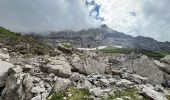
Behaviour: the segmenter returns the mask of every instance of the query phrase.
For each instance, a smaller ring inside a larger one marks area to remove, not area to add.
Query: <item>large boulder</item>
[[[2,48],[1,50],[0,48],[0,60],[6,60],[10,58],[9,54],[8,53],[6,48]]]
[[[9,68],[14,67],[14,65],[8,62],[4,61],[1,61],[0,59],[0,87],[4,86],[5,84],[5,80],[6,80],[8,75],[7,74]]]
[[[140,86],[141,92],[143,95],[144,96],[148,98],[150,99],[148,100],[169,100],[165,97],[166,96],[154,90],[150,87],[148,86],[142,85]]]
[[[11,74],[8,78],[4,89],[1,94],[3,100],[30,100],[32,98],[33,94],[32,95],[31,90],[33,85],[33,81],[32,77],[28,74],[24,74],[21,73],[17,74]]]
[[[74,49],[72,45],[68,43],[59,43],[58,45],[58,49],[63,52],[67,53],[72,54]]]
[[[149,79],[148,82],[150,83],[157,84],[161,84],[164,80],[164,73],[160,70],[158,66],[155,65],[154,60],[152,60],[146,56],[144,56],[144,55],[140,57],[135,59],[134,60],[130,62],[129,60],[128,63],[129,64],[127,64],[129,68],[129,69],[133,70],[131,71],[141,76],[145,77]]]
[[[80,57],[76,56],[71,60],[72,70],[75,71],[76,71],[80,73],[88,75],[90,74],[97,73],[104,74],[106,72],[106,68],[108,67],[107,63],[106,65],[105,62],[99,59],[97,60],[98,59],[88,58],[89,57],[85,58],[87,57],[81,59]]]
[[[68,79],[61,78],[57,78],[56,83],[55,81],[54,90],[53,88],[54,92],[59,92],[64,90],[68,88],[68,87],[71,83],[72,82]]]
[[[64,57],[52,57],[54,58],[50,58],[50,63],[48,63],[46,67],[47,67],[48,73],[53,73],[58,76],[66,78],[70,76],[71,74],[71,67],[69,63],[69,61],[68,63]]]
[[[160,60],[166,63],[170,64],[170,55],[168,55],[163,58]]]

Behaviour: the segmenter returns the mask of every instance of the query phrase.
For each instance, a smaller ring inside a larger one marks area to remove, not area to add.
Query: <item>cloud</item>
[[[50,31],[69,30],[78,30],[91,27],[96,25],[96,24],[92,22],[94,21],[89,15],[89,11],[82,0],[0,0],[0,25],[14,31],[25,32],[37,32]]]
[[[102,23],[106,24],[112,28],[119,31],[126,33],[130,35],[136,36],[140,35],[145,36],[152,37],[158,40],[163,41],[170,41],[170,6],[168,5],[170,2],[169,0],[95,0],[97,4],[101,4],[100,12],[100,16],[104,18],[104,22]]]

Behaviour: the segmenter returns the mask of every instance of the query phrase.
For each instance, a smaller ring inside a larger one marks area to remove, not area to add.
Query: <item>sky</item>
[[[86,29],[92,27],[96,27],[102,24],[106,24],[107,25],[114,30],[120,31],[133,36],[140,36],[138,35],[155,38],[160,41],[170,41],[170,0],[0,0],[0,25],[13,31],[22,32],[38,32],[51,31],[72,30],[77,31],[82,29]]]

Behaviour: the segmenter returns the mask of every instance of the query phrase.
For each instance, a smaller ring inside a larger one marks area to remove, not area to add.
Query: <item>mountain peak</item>
[[[99,27],[103,29],[108,29],[109,27],[105,24],[103,24]]]

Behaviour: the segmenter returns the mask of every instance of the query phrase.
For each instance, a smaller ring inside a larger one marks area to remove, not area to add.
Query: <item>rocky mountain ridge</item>
[[[133,37],[120,32],[115,31],[111,29],[105,25],[103,25],[98,28],[92,28],[87,30],[83,30],[76,32],[72,31],[68,31],[54,32],[48,33],[51,35],[45,36],[39,36],[39,38],[47,42],[53,46],[60,42],[69,42],[73,44],[74,46],[79,47],[86,47],[84,48],[91,47],[106,46],[110,46],[117,45],[122,46],[126,48],[141,49],[145,50],[158,51],[170,51],[170,42],[159,42],[155,40],[152,38],[140,36],[136,37]]]

